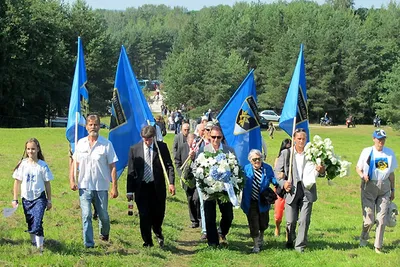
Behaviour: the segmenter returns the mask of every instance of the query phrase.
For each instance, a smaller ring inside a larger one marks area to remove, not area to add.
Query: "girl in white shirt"
[[[32,245],[36,246],[41,254],[43,251],[44,236],[43,227],[43,218],[45,210],[49,210],[52,208],[51,197],[51,190],[50,181],[53,180],[53,176],[47,164],[44,159],[39,142],[36,138],[30,138],[25,145],[25,150],[22,159],[18,164],[14,170],[13,177],[15,179],[14,184],[14,197],[12,204],[14,208],[18,206],[18,198],[19,188],[21,188],[21,195],[24,212],[28,228],[27,232],[30,233]]]

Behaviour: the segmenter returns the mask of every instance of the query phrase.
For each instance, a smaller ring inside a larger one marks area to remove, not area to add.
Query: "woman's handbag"
[[[277,195],[273,190],[272,188],[268,187],[267,189],[262,192],[261,191],[260,197],[260,201],[263,205],[267,205],[274,204],[277,199]]]

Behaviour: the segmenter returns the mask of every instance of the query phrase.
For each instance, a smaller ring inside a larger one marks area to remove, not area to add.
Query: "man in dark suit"
[[[233,219],[233,206],[231,202],[226,202],[224,203],[219,200],[212,200],[208,199],[204,201],[204,206],[205,218],[207,234],[208,245],[212,247],[216,247],[220,244],[219,239],[220,237],[222,243],[227,244],[226,236],[228,233],[232,223]],[[230,147],[221,143],[223,136],[221,128],[218,126],[212,126],[210,133],[211,143],[204,146],[204,148],[199,150],[199,153],[204,152],[210,152],[214,153],[221,149],[225,153],[231,152],[231,153],[235,154],[234,150]],[[216,224],[216,208],[217,202],[219,207],[221,214],[220,226],[218,230]]]
[[[158,242],[161,247],[164,245],[164,237],[162,233],[162,225],[165,213],[166,191],[166,185],[160,158],[161,157],[168,175],[169,185],[169,192],[173,195],[175,194],[174,179],[174,170],[168,148],[166,144],[162,142],[156,142],[154,139],[156,132],[155,128],[151,126],[144,126],[141,131],[142,141],[130,148],[128,165],[127,188],[127,195],[128,201],[135,200],[139,211],[141,236],[144,242],[143,247],[151,247],[153,244],[151,233],[152,228]]]
[[[190,126],[189,123],[183,123],[181,132],[175,135],[173,143],[173,156],[175,157],[176,154],[179,148],[179,147],[183,146],[186,142],[186,140],[190,130]]]
[[[199,223],[201,219],[200,210],[200,203],[196,187],[192,188],[182,182],[182,186],[186,193],[188,204],[189,216],[192,223],[190,227],[195,228],[199,227]],[[185,162],[189,156],[194,159],[196,153],[192,146],[193,146],[194,139],[195,137],[193,133],[189,133],[187,137],[187,142],[179,147],[174,159],[175,160],[175,164],[179,177],[181,177],[182,173],[181,167]],[[191,167],[188,171],[188,177],[194,178],[193,175]]]
[[[307,236],[310,223],[313,203],[317,200],[317,192],[315,183],[307,187],[305,186],[304,181],[310,177],[314,180],[321,174],[325,173],[325,167],[318,165],[306,159],[304,149],[306,144],[307,136],[305,130],[300,128],[295,131],[293,138],[294,144],[294,150],[292,166],[292,180],[288,181],[290,162],[290,153],[289,149],[283,150],[280,155],[275,166],[275,172],[277,177],[284,177],[279,182],[282,188],[286,190],[285,199],[286,232],[287,238],[286,247],[290,249],[294,248],[299,252],[303,252],[307,244]],[[299,227],[297,237],[296,236],[296,228],[298,222]]]

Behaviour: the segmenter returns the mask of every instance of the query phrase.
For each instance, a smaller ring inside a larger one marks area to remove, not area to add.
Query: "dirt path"
[[[200,240],[201,234],[201,228],[191,228],[187,226],[182,230],[180,235],[176,241],[177,244],[176,249],[173,253],[176,257],[174,257],[168,262],[166,266],[189,266],[193,256],[202,246],[202,242],[205,242]]]

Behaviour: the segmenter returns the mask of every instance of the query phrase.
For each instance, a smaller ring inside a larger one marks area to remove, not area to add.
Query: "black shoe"
[[[197,222],[192,222],[191,226],[189,227],[194,228],[198,228],[199,227],[199,223]]]
[[[218,249],[219,247],[219,245],[217,244],[208,244],[208,247],[211,249]]]
[[[164,247],[164,239],[162,238],[157,238],[157,241],[159,245],[161,248]]]
[[[148,243],[144,242],[146,243],[143,243],[143,247],[145,247],[149,248],[155,246],[151,243],[152,244]]]
[[[292,242],[286,242],[285,248],[286,247],[288,249],[294,249],[294,246]]]
[[[109,241],[109,235],[100,235],[100,240],[105,241]]]

